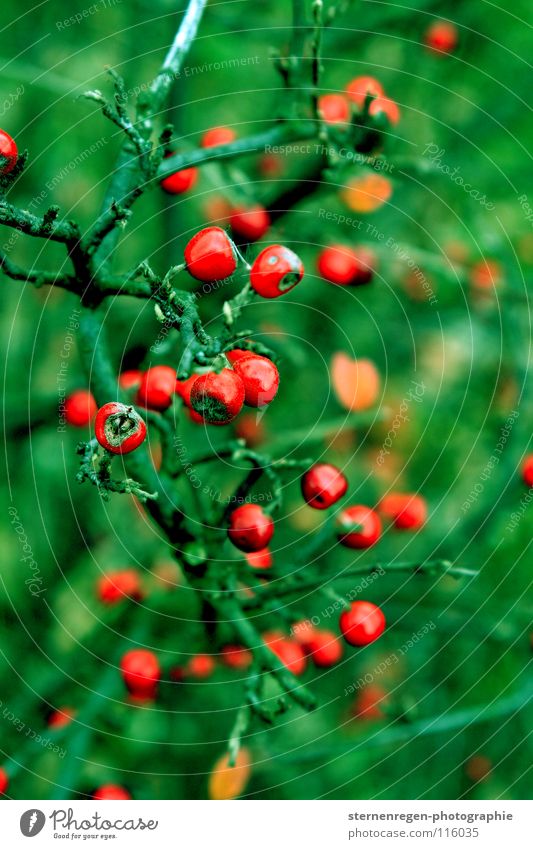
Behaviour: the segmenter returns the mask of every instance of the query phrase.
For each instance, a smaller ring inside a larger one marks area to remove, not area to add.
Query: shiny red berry
[[[439,53],[451,53],[456,48],[458,41],[458,31],[453,23],[445,21],[435,21],[427,29],[424,37],[425,45],[432,50]]]
[[[204,282],[212,282],[225,279],[232,275],[237,266],[237,258],[234,244],[223,229],[213,226],[201,230],[189,241],[185,249],[184,253],[187,270],[195,278]]]
[[[263,635],[263,639],[270,649],[279,659],[294,675],[299,676],[303,674],[307,665],[307,660],[303,648],[297,643],[277,632],[268,632]]]
[[[245,555],[249,566],[255,569],[262,570],[267,570],[271,568],[273,564],[273,560],[272,555],[268,547],[255,551],[249,552]]]
[[[245,669],[249,667],[253,660],[252,652],[240,645],[229,644],[222,647],[221,652],[221,658],[223,663],[230,668],[237,669]]]
[[[131,800],[131,795],[127,790],[119,785],[113,784],[106,784],[96,789],[93,795],[93,799],[100,801],[109,800]]]
[[[230,222],[233,234],[242,241],[250,242],[254,242],[262,238],[269,228],[271,223],[270,216],[265,207],[259,204],[256,204],[247,208],[241,207],[235,209],[230,218]]]
[[[66,421],[71,425],[78,427],[84,427],[90,424],[96,415],[98,408],[95,400],[90,392],[86,390],[77,390],[67,397],[65,402],[64,411]]]
[[[263,511],[261,506],[254,504],[245,504],[238,507],[231,513],[228,534],[230,541],[239,549],[245,552],[256,552],[267,547],[274,533],[274,523],[271,517]]]
[[[194,382],[190,394],[190,404],[193,410],[200,414],[207,423],[219,425],[227,424],[235,418],[243,407],[245,394],[244,386],[240,377],[232,369],[224,368],[220,373],[210,372],[198,376]]]
[[[359,76],[350,81],[346,87],[346,92],[350,100],[356,104],[359,108],[363,107],[367,94],[371,94],[377,97],[383,96],[384,92],[383,88],[379,82],[374,78],[370,76]]]
[[[330,124],[346,123],[350,121],[351,112],[349,103],[344,95],[332,93],[320,96],[318,100],[318,110],[324,122]]]
[[[244,386],[245,396],[244,403],[248,406],[258,408],[266,407],[276,396],[279,386],[279,372],[274,363],[266,357],[258,355],[253,355],[246,357],[241,357],[235,362],[233,367],[235,372],[242,380]]]
[[[97,590],[98,598],[105,604],[112,605],[126,598],[130,598],[140,600],[143,596],[139,574],[133,569],[126,569],[109,573],[100,577],[97,586]]]
[[[373,603],[365,601],[356,601],[351,604],[350,610],[342,613],[339,622],[341,632],[346,641],[351,645],[358,646],[364,646],[373,642],[379,638],[385,629],[386,622],[385,617],[381,609]]]
[[[172,403],[176,390],[177,381],[175,368],[164,365],[159,365],[148,369],[142,376],[141,383],[137,395],[137,400],[138,404],[152,410],[163,411],[167,409]]]
[[[343,647],[336,634],[327,630],[317,629],[312,632],[309,638],[304,644],[304,649],[307,651],[315,665],[320,668],[327,668],[333,666],[341,660],[343,653]]]
[[[361,505],[355,505],[347,508],[341,512],[338,521],[338,528],[339,542],[346,547],[360,549],[369,547],[377,542],[381,534],[381,520],[375,511],[368,507]],[[359,528],[354,528],[354,526],[359,526]]]
[[[255,292],[265,298],[275,298],[287,293],[301,281],[304,273],[304,267],[298,256],[288,248],[278,245],[274,245],[266,248],[260,253],[253,263],[250,274],[250,283]]]
[[[9,778],[7,773],[4,768],[0,768],[0,794],[5,794],[8,788],[9,784]]]
[[[142,372],[138,369],[127,370],[121,373],[119,377],[119,386],[126,392],[136,390],[139,388],[142,378]]]
[[[204,133],[201,140],[201,147],[207,148],[230,143],[236,139],[236,134],[234,130],[229,127],[220,126],[220,127],[211,128]]]
[[[348,487],[348,481],[341,471],[332,464],[315,464],[303,476],[301,482],[302,494],[304,499],[310,507],[321,510],[329,508],[345,495]]]
[[[190,190],[196,183],[198,176],[198,172],[197,168],[192,167],[177,171],[164,178],[159,185],[168,193],[177,195],[182,194]],[[168,160],[171,156],[176,154],[172,154],[165,158]]]
[[[134,649],[127,652],[122,658],[120,666],[124,682],[131,695],[140,699],[150,699],[154,698],[161,675],[160,665],[154,653],[144,649]]]
[[[0,130],[0,174],[4,175],[12,171],[16,164],[17,163],[18,151],[16,143],[12,137],[6,132],[4,130]]]
[[[426,500],[420,495],[412,494],[390,493],[381,500],[379,506],[379,510],[383,516],[393,521],[396,528],[404,530],[417,530],[426,522],[428,510]]]
[[[533,454],[531,454],[526,456],[522,466],[522,476],[525,483],[528,487],[533,487]]]
[[[95,432],[96,438],[102,447],[115,454],[126,454],[136,449],[144,440],[146,436],[146,426],[144,421],[133,407],[117,402],[110,402],[99,408],[95,421]]]
[[[334,245],[323,250],[319,255],[317,263],[317,270],[323,278],[334,284],[343,286],[367,284],[371,280],[376,263],[376,258],[372,251],[365,248],[352,249],[342,245]]]

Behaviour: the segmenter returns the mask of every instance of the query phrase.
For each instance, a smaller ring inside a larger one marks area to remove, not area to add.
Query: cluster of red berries
[[[360,76],[353,79],[346,85],[344,94],[336,93],[322,95],[318,101],[318,109],[324,122],[331,125],[350,123],[354,106],[358,113],[362,111],[368,94],[373,97],[368,110],[370,115],[374,117],[383,116],[389,124],[396,125],[400,119],[400,112],[396,102],[386,96],[382,85],[374,78],[370,76]]]

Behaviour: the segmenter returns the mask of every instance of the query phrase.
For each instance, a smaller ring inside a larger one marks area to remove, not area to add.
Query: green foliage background
[[[402,108],[402,121],[386,147],[393,190],[392,201],[368,216],[350,212],[339,197],[339,186],[365,168],[352,164],[281,218],[269,238],[294,248],[306,264],[306,277],[292,297],[248,307],[244,324],[278,353],[282,380],[279,396],[263,418],[265,451],[283,455],[294,431],[309,433],[295,453],[341,463],[350,480],[349,502],[372,504],[389,488],[423,492],[431,508],[425,530],[411,537],[388,531],[377,548],[358,556],[364,562],[445,557],[480,571],[476,579],[381,576],[364,595],[383,606],[390,626],[378,644],[358,653],[347,649],[343,663],[332,671],[306,674],[321,703],[310,716],[293,709],[273,730],[255,726],[247,742],[255,760],[246,794],[254,798],[525,798],[531,793],[531,571],[531,510],[526,507],[515,530],[507,527],[527,492],[517,471],[531,436],[530,321],[528,294],[533,249],[532,224],[519,198],[531,188],[530,142],[528,0],[517,0],[511,12],[491,2],[414,2],[407,6],[360,1],[339,16],[323,40],[323,90],[339,91],[354,75],[373,73]],[[78,797],[106,781],[124,783],[136,798],[205,798],[207,773],[223,751],[241,696],[241,680],[221,666],[207,682],[164,685],[154,708],[135,709],[125,703],[115,663],[128,644],[121,635],[126,624],[138,618],[138,639],[158,652],[166,672],[195,651],[216,652],[225,633],[209,645],[197,620],[200,613],[185,586],[165,594],[151,573],[171,556],[164,541],[128,498],[117,496],[103,506],[95,492],[75,484],[77,432],[57,432],[58,362],[79,304],[66,292],[30,288],[3,277],[0,345],[4,359],[4,478],[1,488],[2,514],[0,746],[14,773],[8,794],[16,798]],[[177,26],[174,1],[103,3],[77,23],[66,25],[65,19],[91,8],[81,0],[66,5],[50,1],[5,12],[0,42],[0,101],[4,103],[0,124],[31,154],[28,170],[13,190],[12,200],[35,211],[53,202],[86,228],[95,218],[121,139],[90,102],[75,97],[89,88],[108,88],[104,66],[116,67],[130,89],[153,77]],[[181,147],[195,146],[207,127],[230,124],[242,137],[270,127],[283,95],[271,48],[283,50],[291,34],[288,0],[210,4],[168,111]],[[170,199],[156,188],[139,201],[118,255],[123,268],[147,258],[159,271],[180,260],[185,242],[206,220],[206,203],[223,192],[232,200],[238,183],[252,197],[269,198],[278,190],[258,171],[258,154],[225,166],[207,165],[190,196]],[[394,440],[393,459],[381,473],[375,461],[389,426],[378,422],[340,440],[314,439],[313,430],[345,418],[330,388],[329,361],[336,350],[376,361],[383,378],[381,406],[395,414],[414,380],[425,385],[423,401],[409,407],[409,421]],[[372,670],[430,621],[437,625],[380,681],[405,719],[370,723],[349,719],[348,685]],[[380,272],[372,286],[358,290],[334,289],[316,276],[315,262],[320,246],[338,242],[372,245],[380,257]],[[160,330],[149,304],[123,298],[110,306],[108,320],[116,364],[137,364]],[[145,572],[146,603],[105,610],[95,598],[95,583],[101,572],[133,565]],[[296,480],[288,488],[276,539],[282,563],[323,518],[302,505]],[[88,720],[71,725],[57,741],[68,752],[64,758],[24,736],[27,729],[42,730],[49,708],[65,705],[88,710]],[[437,304],[409,296],[406,264],[367,231],[367,222],[403,246],[431,281]],[[421,46],[424,30],[434,16],[454,19],[460,28],[460,45],[452,57],[434,56]],[[55,269],[63,260],[61,248],[18,236],[9,254],[19,263]],[[482,257],[498,260],[504,271],[502,284],[487,297],[476,296],[469,282],[469,266]],[[32,598],[25,581],[29,574],[8,511],[15,507],[40,571],[44,593]],[[435,168],[424,151],[431,144],[442,149],[442,161],[495,205],[490,211]],[[191,453],[228,437],[183,422],[181,436]],[[224,498],[239,477],[215,463],[202,475]],[[465,775],[464,763],[481,753],[494,764],[489,779],[476,785]],[[481,478],[513,410],[519,413],[494,471]],[[340,571],[354,560],[353,552],[335,547],[324,556],[324,571]],[[325,600],[311,593],[296,604],[293,615],[324,616]],[[68,390],[86,385],[73,341],[69,356]],[[227,294],[223,288],[200,301],[203,317],[215,319]],[[282,157],[282,180],[291,181],[305,163],[306,153]],[[148,353],[142,363],[173,362],[176,341],[171,336],[157,354]],[[321,209],[363,220],[362,230],[323,219]],[[461,243],[466,258],[459,264],[448,259],[450,243]],[[479,481],[483,488],[467,511],[460,508]],[[5,717],[5,708],[26,724],[23,732]],[[336,628],[336,614],[324,626]]]

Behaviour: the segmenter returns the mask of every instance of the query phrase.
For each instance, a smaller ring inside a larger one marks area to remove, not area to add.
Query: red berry
[[[210,677],[214,671],[216,665],[215,660],[212,656],[205,654],[199,654],[190,658],[183,671],[185,676],[188,677],[200,679],[206,679]]]
[[[244,386],[245,396],[244,403],[248,406],[258,408],[266,407],[276,396],[279,386],[279,375],[278,370],[274,363],[266,357],[258,355],[253,355],[246,357],[241,357],[234,364],[234,371],[241,379]]]
[[[0,794],[5,794],[8,788],[9,784],[9,778],[7,773],[4,768],[0,768]]]
[[[222,661],[228,667],[236,669],[246,669],[251,665],[253,658],[252,652],[242,646],[238,645],[229,644],[222,647],[221,652]]]
[[[377,97],[383,96],[384,92],[383,88],[377,80],[370,76],[359,76],[350,81],[346,87],[347,94],[350,100],[356,104],[359,108],[363,107],[367,94],[371,94]]]
[[[454,24],[446,21],[435,21],[430,25],[426,31],[424,39],[426,46],[435,51],[441,53],[451,53],[457,45],[458,39],[458,34],[457,29]]]
[[[304,645],[305,650],[310,654],[312,660],[317,667],[322,668],[327,668],[333,666],[341,660],[343,653],[343,648],[341,643],[337,637],[333,632],[326,630],[314,630]]]
[[[369,114],[372,116],[377,116],[383,113],[392,125],[396,125],[400,119],[400,111],[398,105],[391,99],[387,97],[378,97],[370,103]]]
[[[190,403],[193,410],[200,414],[207,423],[221,425],[226,424],[233,420],[241,410],[244,403],[245,392],[242,380],[235,372],[225,367],[220,373],[210,372],[198,376],[192,386],[190,394]]]
[[[76,713],[75,709],[68,707],[64,707],[52,712],[48,718],[47,725],[51,728],[59,728],[64,727],[70,724]]]
[[[209,129],[203,135],[201,141],[201,147],[207,148],[230,143],[236,139],[236,134],[234,130],[228,127],[221,126]]]
[[[264,442],[265,436],[265,429],[262,421],[258,421],[257,415],[253,414],[243,414],[235,424],[235,431],[238,438],[244,439],[248,446],[253,447],[259,446]]]
[[[149,369],[143,374],[137,397],[138,403],[146,408],[161,411],[168,409],[172,402],[176,389],[176,370],[170,366],[160,365]]]
[[[100,801],[109,800],[131,800],[131,795],[127,790],[119,785],[113,784],[106,784],[96,789],[93,795],[93,799]]]
[[[150,699],[154,698],[161,675],[160,665],[154,653],[144,649],[134,649],[129,651],[123,656],[120,666],[124,682],[131,695],[140,699]]]
[[[503,277],[503,270],[499,262],[490,259],[488,260],[482,259],[472,265],[469,275],[471,284],[477,289],[483,290],[490,289],[502,283]]]
[[[228,530],[228,536],[231,542],[239,549],[245,552],[257,552],[266,547],[272,538],[274,531],[274,523],[271,517],[263,511],[261,506],[254,504],[244,504],[233,511],[230,516],[230,522]]]
[[[233,349],[224,353],[231,364],[233,365],[239,360],[245,357],[256,356],[253,351],[241,349]]]
[[[321,510],[329,508],[345,495],[348,487],[348,481],[339,469],[332,464],[315,464],[303,476],[301,482],[302,493],[304,499],[310,507]]]
[[[269,212],[261,204],[256,204],[248,208],[240,207],[235,209],[230,218],[230,222],[232,229],[234,235],[243,241],[252,242],[256,241],[264,236],[271,224]]]
[[[4,175],[12,171],[16,164],[18,155],[18,151],[16,143],[12,137],[8,133],[3,130],[0,130],[0,174]]]
[[[275,298],[288,292],[302,279],[304,272],[304,267],[299,257],[286,247],[278,245],[274,245],[264,249],[255,260],[252,266],[250,274],[250,283],[255,292],[265,298]]]
[[[385,714],[380,704],[387,699],[387,692],[381,687],[377,685],[371,684],[362,688],[354,702],[351,709],[351,714],[359,719],[370,720],[383,718]]]
[[[188,191],[193,187],[197,180],[198,176],[198,169],[191,167],[176,172],[166,177],[161,181],[160,185],[167,193],[180,195]],[[170,154],[167,159],[176,154]]]
[[[65,402],[64,412],[66,421],[70,424],[77,427],[84,427],[90,424],[94,418],[97,412],[97,405],[91,393],[86,390],[77,390],[68,397]]]
[[[318,257],[317,264],[318,273],[325,279],[334,284],[343,286],[350,285],[354,279],[357,273],[357,261],[355,253],[352,249],[339,245],[334,245],[321,251]]]
[[[142,372],[139,370],[127,370],[119,375],[119,385],[124,391],[137,390],[140,385],[142,378]]]
[[[190,396],[193,384],[199,375],[197,374],[192,374],[190,377],[183,381],[176,380],[176,392],[183,400],[186,405],[190,407],[191,402],[190,400]]]
[[[522,476],[525,483],[528,487],[533,487],[533,454],[531,454],[526,456],[522,466]]]
[[[187,269],[193,277],[204,282],[212,282],[225,279],[232,275],[237,266],[237,259],[234,245],[224,230],[218,227],[212,226],[201,230],[187,243],[184,253]]]
[[[95,434],[98,441],[105,449],[115,454],[126,454],[136,449],[144,440],[146,436],[146,425],[140,415],[130,406],[117,402],[110,402],[99,408],[95,422]]]
[[[263,570],[270,569],[273,564],[273,560],[272,555],[268,547],[255,551],[249,552],[245,555],[249,566],[255,569]]]
[[[409,494],[391,493],[383,498],[379,505],[380,512],[387,518],[392,520],[396,528],[404,530],[415,530],[421,527],[425,522],[427,518],[427,503],[423,497],[415,494]]]
[[[381,522],[377,513],[370,508],[362,505],[357,505],[346,508],[339,516],[339,542],[343,545],[350,548],[366,548],[371,546],[377,542],[381,534]],[[360,530],[350,530],[350,526],[359,525]]]
[[[384,631],[386,623],[384,614],[380,608],[371,602],[363,601],[356,601],[351,604],[350,610],[342,613],[339,622],[341,632],[347,642],[352,645],[361,647],[371,643],[378,639]]]
[[[345,96],[340,94],[327,94],[319,97],[318,102],[318,110],[324,122],[330,124],[347,123],[350,119],[350,106]]]
[[[263,639],[270,649],[279,659],[294,675],[299,676],[305,671],[307,663],[304,651],[299,644],[276,632],[269,632],[263,635]]]
[[[97,589],[98,598],[105,604],[111,605],[121,601],[125,598],[130,598],[139,600],[143,597],[140,580],[138,573],[133,569],[124,569],[124,570],[104,575],[98,580]]]

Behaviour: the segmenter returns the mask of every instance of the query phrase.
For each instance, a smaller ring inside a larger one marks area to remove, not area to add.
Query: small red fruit
[[[192,167],[183,169],[171,174],[163,179],[160,184],[163,189],[168,193],[177,195],[182,194],[190,190],[196,182],[198,177],[198,172],[197,168]],[[170,154],[166,159],[176,154]]]
[[[199,374],[192,374],[190,377],[182,381],[178,380],[176,382],[176,393],[181,397],[184,402],[186,406],[190,407],[191,403],[190,398],[192,387]]]
[[[127,790],[119,785],[113,784],[106,784],[96,789],[93,795],[93,799],[100,801],[109,800],[131,800],[131,795]]]
[[[154,653],[144,649],[134,649],[127,652],[122,658],[120,666],[124,682],[130,694],[136,698],[144,700],[154,698],[161,675],[160,665]]]
[[[350,119],[350,104],[344,95],[340,94],[327,94],[319,97],[318,102],[318,110],[324,122],[330,124],[347,123]]]
[[[166,410],[171,404],[176,391],[176,370],[172,367],[163,365],[159,365],[148,369],[143,375],[137,396],[137,402],[141,405],[149,409],[160,411]]]
[[[383,113],[393,126],[399,123],[400,117],[400,111],[398,105],[392,99],[382,96],[377,98],[370,104],[369,113],[372,116],[377,116]]]
[[[198,376],[192,386],[190,394],[190,404],[193,410],[200,414],[206,422],[210,424],[223,425],[228,423],[236,417],[244,405],[245,392],[242,380],[235,372],[225,367],[220,373],[210,372]]]
[[[18,150],[15,140],[4,130],[0,130],[0,174],[4,175],[13,170],[17,162]]]
[[[256,551],[248,552],[245,556],[249,566],[255,569],[264,570],[270,569],[273,564],[273,560],[272,555],[268,547]]]
[[[343,545],[350,548],[366,548],[371,546],[377,542],[381,534],[381,520],[375,511],[368,507],[361,505],[356,505],[347,508],[340,514],[338,522],[339,526],[339,542]],[[359,525],[359,530],[350,530],[350,526]]]
[[[105,449],[115,454],[126,454],[136,449],[144,440],[147,432],[145,422],[133,407],[117,402],[109,402],[101,407],[98,411],[95,422],[95,434],[98,441]]]
[[[254,504],[244,504],[233,511],[230,516],[230,522],[228,530],[228,536],[231,542],[239,549],[245,552],[257,552],[267,547],[274,533],[274,523],[271,517],[263,511],[261,506]]]
[[[346,87],[347,94],[350,100],[356,104],[359,108],[363,107],[367,94],[371,94],[377,97],[383,96],[384,92],[383,88],[379,82],[374,78],[370,76],[359,76],[350,81]]]
[[[125,569],[113,573],[109,573],[100,577],[97,586],[97,590],[98,598],[105,604],[112,605],[123,600],[125,598],[130,598],[139,600],[143,597],[140,580],[138,573],[133,569]]]
[[[314,630],[304,645],[305,650],[310,654],[312,660],[317,667],[322,668],[328,668],[336,664],[341,660],[343,653],[343,647],[337,636],[333,632],[326,630]]]
[[[501,284],[503,279],[503,271],[502,267],[498,261],[489,259],[482,259],[472,265],[469,276],[471,284],[477,289],[482,290],[490,289]]]
[[[255,292],[265,298],[275,298],[287,293],[301,281],[304,273],[304,267],[298,256],[288,248],[278,245],[273,245],[264,249],[255,260],[252,266],[250,274],[250,283]]]
[[[65,402],[64,412],[66,421],[70,424],[76,427],[84,427],[90,424],[94,418],[97,412],[97,405],[91,393],[86,390],[78,390],[69,395]]]
[[[214,671],[216,665],[215,660],[212,656],[205,654],[198,654],[190,658],[183,670],[185,677],[200,679],[206,679],[210,677]]]
[[[75,709],[68,707],[64,707],[52,712],[48,718],[47,725],[51,728],[61,728],[70,724],[76,713]]]
[[[234,371],[242,380],[245,393],[244,403],[250,407],[261,408],[267,406],[276,396],[279,386],[279,372],[274,363],[266,357],[255,354],[251,356],[240,357],[234,364]]]
[[[207,148],[230,143],[235,140],[237,136],[234,130],[228,127],[221,126],[219,127],[211,128],[204,133],[201,140],[201,147]]]
[[[370,684],[361,689],[352,706],[351,712],[354,717],[365,720],[382,719],[385,715],[380,703],[387,701],[388,694],[381,686]]]
[[[252,447],[256,447],[262,444],[265,438],[265,430],[263,422],[259,420],[256,414],[247,413],[241,416],[235,424],[235,432],[237,437],[245,440],[248,446]]]
[[[0,794],[5,794],[8,788],[9,784],[9,778],[5,769],[0,767]]]
[[[526,456],[522,466],[522,476],[525,483],[528,487],[533,487],[533,454],[531,454]]]
[[[424,38],[425,43],[430,49],[439,53],[452,53],[458,42],[458,31],[453,23],[445,21],[435,21],[427,28]]]
[[[335,245],[324,249],[319,255],[317,262],[317,270],[322,277],[333,284],[344,286],[351,286],[364,285],[370,282],[377,266],[377,260],[375,254],[369,249],[362,247],[355,250],[342,245]]]
[[[136,390],[139,388],[142,378],[142,372],[139,370],[127,370],[119,375],[119,386],[126,392],[132,390]]]
[[[409,494],[391,493],[383,497],[379,505],[380,512],[387,518],[392,520],[396,528],[403,530],[415,530],[420,528],[425,522],[427,518],[427,503],[423,497],[415,494]]]
[[[310,507],[321,510],[329,508],[345,495],[348,487],[348,481],[339,469],[332,464],[315,464],[303,476],[301,482],[302,494],[304,499]]]
[[[386,622],[385,617],[381,609],[373,603],[365,601],[356,601],[351,604],[351,609],[342,613],[339,622],[341,632],[346,641],[351,645],[361,647],[370,644],[379,638],[385,629]]]
[[[187,270],[195,278],[204,282],[212,282],[225,279],[232,275],[237,266],[237,258],[234,245],[224,230],[218,227],[212,226],[200,230],[187,244],[184,253]]]
[[[253,658],[252,652],[242,646],[238,645],[229,644],[222,647],[221,652],[221,658],[224,664],[230,668],[237,669],[246,669],[251,665]]]
[[[247,242],[254,242],[263,237],[269,228],[271,223],[270,216],[265,207],[259,204],[256,204],[248,208],[242,207],[235,209],[230,218],[230,222],[232,229],[234,235],[240,239]]]
[[[279,659],[295,676],[299,676],[303,674],[306,668],[307,664],[305,653],[302,647],[297,643],[284,636],[278,632],[268,632],[263,635],[263,639],[270,649]]]

